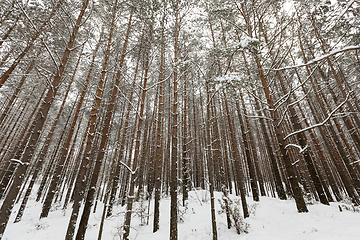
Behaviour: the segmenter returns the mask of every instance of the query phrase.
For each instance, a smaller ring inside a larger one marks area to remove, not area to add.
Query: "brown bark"
[[[324,130],[321,126],[319,129],[320,132],[323,137],[324,143],[335,166],[338,172],[347,192],[354,202],[357,202],[357,195],[354,191],[352,184],[349,179],[346,172],[341,163],[346,158],[346,154],[336,133],[332,125],[330,124]],[[318,91],[316,87],[318,85],[316,79],[310,76],[311,85],[313,89],[317,104],[320,106],[318,110],[324,115],[322,116],[327,116],[326,109],[324,102],[325,98],[323,97],[323,93]],[[306,64],[307,60],[304,49],[302,41],[300,36],[298,33],[300,46],[302,52],[302,56]],[[330,131],[331,136],[334,140],[334,144],[336,145],[336,150],[333,146],[330,142],[328,142],[332,140],[328,138],[328,135],[324,132],[325,130]],[[308,66],[306,66],[307,73],[310,75],[311,72]],[[321,75],[323,75],[321,69],[316,66]],[[317,117],[316,113],[314,116]],[[312,50],[309,48],[310,52]]]
[[[237,139],[236,141],[235,131],[232,118],[231,117],[227,99],[227,97],[224,92],[225,104],[225,106],[227,117],[228,122],[230,139],[231,143],[231,149],[235,165],[236,176],[235,177],[240,194],[242,204],[243,214],[244,218],[245,218],[249,217],[249,213],[246,198],[245,191],[244,177],[243,168],[241,165],[240,153],[238,148]]]
[[[30,64],[26,71],[24,76],[22,77],[13,94],[3,110],[1,115],[0,118],[0,125],[1,127],[2,123],[6,116],[7,115],[9,114],[11,107],[12,106],[14,105],[14,101],[15,101],[18,95],[22,88],[23,84],[24,84],[28,74],[30,73],[33,68],[35,64],[35,60],[32,60]]]
[[[298,212],[308,212],[301,190],[299,186],[298,179],[295,172],[289,155],[286,149],[285,150],[286,145],[282,131],[279,127],[275,127],[276,135],[282,157],[289,179],[294,196]],[[259,73],[261,81],[269,107],[271,111],[271,118],[273,119],[275,126],[278,126],[279,121],[276,116],[274,103],[270,93],[266,79],[260,62],[257,56],[255,56],[255,59]]]
[[[178,156],[178,126],[177,128],[178,120],[178,65],[177,67],[178,59],[178,49],[179,27],[179,1],[175,0],[173,3],[173,8],[175,16],[175,22],[174,31],[175,35],[174,44],[174,58],[173,81],[173,103],[171,115],[171,152],[170,175],[170,196],[171,200],[170,207],[170,240],[178,240],[178,229],[177,225],[178,217],[177,210],[178,212],[177,201],[177,189],[178,185],[177,182],[178,162],[177,163]]]
[[[242,134],[242,138],[245,150],[245,155],[250,177],[250,184],[254,201],[259,201],[259,193],[257,184],[257,180],[255,170],[254,164],[250,154],[250,148],[247,134],[252,133],[247,130],[245,132],[244,120],[243,122],[242,116],[243,114],[241,113],[239,103],[237,98],[236,100],[236,107],[237,109],[241,132]]]
[[[187,125],[187,81],[188,81],[186,73],[186,69],[185,68],[184,78],[183,82],[184,80],[183,107],[183,113],[182,120],[183,124],[182,133],[182,186],[183,202],[183,206],[185,206],[186,202],[188,199],[189,183],[190,185],[189,178],[189,166],[188,141],[189,141]]]
[[[19,138],[20,139],[21,139],[18,144],[18,147],[14,149],[14,151],[10,154],[10,158],[12,158],[8,160],[9,164],[9,169],[7,169],[7,173],[5,173],[0,186],[0,198],[2,198],[6,188],[10,181],[11,176],[15,170],[17,166],[18,165],[14,163],[10,160],[13,159],[20,159],[22,153],[26,147],[27,144],[32,132],[35,127],[36,121],[37,120],[32,118],[39,110],[39,106],[40,106],[43,100],[44,94],[46,93],[46,89],[45,89],[42,94],[35,107],[28,118],[28,120]]]
[[[119,128],[118,137],[117,136],[118,142],[120,139],[120,142],[119,147],[115,149],[115,152],[114,157],[118,159],[118,163],[114,165],[114,169],[112,174],[111,189],[110,197],[108,206],[107,211],[107,217],[111,216],[112,214],[113,204],[114,206],[116,194],[120,180],[119,179],[120,167],[121,169],[120,161],[123,161],[124,153],[125,149],[126,134],[128,130],[129,126],[129,122],[131,110],[131,104],[133,101],[134,90],[136,82],[138,72],[141,50],[142,52],[142,47],[143,43],[141,42],[140,44],[137,62],[136,65],[134,75],[132,87],[128,101],[129,103],[127,107],[127,111],[126,115],[124,119],[124,126],[121,128]]]
[[[52,202],[55,195],[55,189],[59,182],[61,173],[63,171],[64,165],[69,148],[70,144],[77,121],[79,115],[80,109],[82,105],[92,69],[92,65],[89,70],[87,78],[85,83],[84,88],[77,102],[77,106],[74,114],[74,118],[70,127],[70,130],[65,141],[65,143],[62,148],[60,158],[57,163],[56,169],[52,178],[50,181],[50,187],[47,194],[45,201],[43,205],[41,214],[39,218],[47,217],[49,213]],[[60,115],[63,109],[69,92],[77,70],[81,58],[82,50],[79,56],[79,58],[76,64],[75,69],[70,82],[62,104],[52,127],[45,143],[45,148],[42,154],[46,154],[49,143],[52,139],[55,128],[60,117]],[[95,50],[93,57],[93,63],[95,58],[97,50],[99,47],[102,36],[101,33],[100,39]],[[44,157],[44,155],[40,155],[40,158]],[[71,116],[68,117],[71,118]]]
[[[164,155],[163,151],[163,147],[164,137],[163,138],[164,130],[163,132],[164,124],[164,91],[165,83],[163,82],[165,77],[165,29],[166,5],[164,2],[164,10],[162,19],[161,38],[160,68],[159,66],[160,71],[159,78],[160,85],[159,86],[159,104],[157,118],[156,148],[155,171],[155,188],[154,211],[154,219],[153,232],[155,232],[159,229],[160,211],[161,182],[162,172],[163,155]]]
[[[46,28],[48,23],[54,15],[59,7],[61,6],[63,0],[59,0],[58,4],[56,5],[52,11],[49,16],[44,22],[37,30],[35,34],[33,35],[28,44],[25,48],[15,60],[9,68],[3,74],[0,79],[0,88],[1,88],[21,61],[33,46],[37,39],[40,35],[42,31]],[[60,70],[59,68],[59,72],[63,70]]]
[[[130,184],[128,193],[127,198],[127,204],[125,216],[124,221],[124,230],[123,239],[128,240],[129,238],[131,219],[132,210],[134,198],[134,194],[135,182],[137,175],[138,162],[138,158],[140,153],[140,142],[141,132],[143,125],[143,119],[145,107],[147,80],[148,82],[148,75],[150,56],[150,51],[151,47],[150,45],[151,41],[148,41],[148,45],[146,47],[146,54],[145,67],[144,78],[140,103],[140,109],[139,113],[138,124],[136,132],[135,143],[134,155],[132,165],[132,171],[130,177]],[[149,34],[152,34],[152,26],[150,26]],[[152,36],[147,36],[150,38]]]

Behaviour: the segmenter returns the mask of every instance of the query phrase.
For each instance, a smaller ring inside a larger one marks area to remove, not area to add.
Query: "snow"
[[[239,42],[235,44],[228,46],[227,51],[230,53],[232,53],[239,50],[244,50],[257,51],[257,47],[261,45],[261,43],[259,39],[248,37],[246,37]]]
[[[289,144],[285,146],[285,149],[289,147],[295,147],[299,149],[299,152],[300,154],[304,152],[308,147],[307,145],[303,148],[299,145],[293,144]]]
[[[259,39],[247,37],[247,38],[244,39],[240,41],[239,46],[241,46],[241,48],[245,48],[244,49],[249,47],[251,45],[256,45],[260,43]]]
[[[17,159],[12,159],[9,161],[20,164],[21,165],[30,165],[28,163],[24,163],[21,161]]]
[[[339,54],[344,52],[347,51],[359,50],[360,49],[360,45],[350,45],[352,46],[347,46],[340,49],[336,49],[328,53],[315,58],[311,60],[306,63],[303,63],[295,65],[287,66],[282,68],[274,69],[270,69],[268,70],[275,71],[281,71],[283,70],[297,68],[311,65],[319,62],[331,56]]]
[[[247,199],[250,211],[250,217],[244,220],[249,225],[248,234],[244,233],[237,235],[235,228],[227,229],[226,216],[219,214],[220,206],[218,201],[223,193],[215,193],[216,203],[218,239],[223,240],[233,239],[248,240],[358,240],[360,235],[360,213],[345,209],[350,204],[340,203],[332,203],[328,206],[317,203],[308,206],[309,213],[297,213],[294,200],[281,200],[268,197],[261,197],[260,202],[255,203],[250,196]],[[64,239],[71,211],[70,207],[66,212],[62,210],[60,205],[54,208],[47,218],[39,219],[42,205],[31,198],[21,222],[13,224],[16,213],[12,215],[2,240],[43,240],[47,239],[56,240]],[[179,195],[179,215],[182,221],[178,224],[179,240],[187,240],[212,239],[210,208],[210,194],[203,190],[189,192],[189,199],[187,207],[182,207]],[[163,198],[160,203],[161,210],[160,229],[156,234],[152,233],[153,213],[153,201],[151,201],[149,224],[146,226],[147,205],[148,201],[134,204],[135,210],[131,224],[130,239],[145,240],[169,239],[170,198]],[[114,206],[113,216],[105,220],[104,231],[101,239],[107,240],[119,239],[125,211],[125,207]],[[101,217],[102,204],[98,204],[97,213],[91,215],[85,239],[90,240],[97,240]],[[15,205],[14,211],[18,209],[19,205]],[[340,204],[343,211],[339,211]],[[231,198],[239,198],[232,195]]]

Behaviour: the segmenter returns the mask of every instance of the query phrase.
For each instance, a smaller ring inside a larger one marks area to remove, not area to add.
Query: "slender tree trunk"
[[[3,74],[0,79],[0,88],[1,88],[21,61],[33,46],[37,39],[40,35],[41,33],[46,27],[49,22],[55,14],[57,10],[61,5],[63,0],[59,0],[58,4],[56,5],[52,11],[49,16],[44,22],[37,30],[35,34],[33,35],[28,44],[26,47],[15,60],[9,68]]]
[[[41,105],[40,110],[36,118],[36,125],[32,134],[29,141],[29,144],[24,153],[23,158],[15,174],[14,181],[4,202],[1,208],[0,213],[0,236],[2,236],[4,232],[13,207],[16,198],[20,189],[21,184],[23,183],[24,175],[30,162],[33,153],[35,149],[36,144],[39,138],[46,119],[48,113],[59,86],[60,82],[62,76],[69,58],[70,53],[73,46],[84,15],[89,2],[88,0],[84,0],[82,7],[71,35],[57,72],[53,80],[51,87],[52,87],[48,92],[44,101]],[[7,73],[3,76],[8,77]]]
[[[145,70],[144,75],[144,79],[142,89],[141,99],[137,130],[136,131],[135,145],[133,161],[132,165],[132,169],[130,177],[130,184],[128,193],[127,198],[127,204],[125,216],[124,221],[124,229],[123,240],[128,240],[129,239],[131,219],[133,205],[134,199],[134,195],[135,181],[137,177],[138,159],[140,151],[140,141],[141,133],[143,122],[144,111],[145,107],[146,93],[146,89],[148,78],[148,74],[150,57],[151,41],[148,41],[148,45],[146,51]],[[149,34],[152,34],[152,26],[150,26]],[[150,38],[151,40],[151,36],[147,36]]]
[[[58,186],[61,174],[64,168],[64,165],[71,141],[79,115],[80,109],[82,105],[89,80],[92,69],[92,65],[89,70],[85,85],[77,104],[77,107],[74,114],[74,118],[70,127],[70,130],[65,141],[65,145],[62,148],[62,152],[56,166],[56,169],[52,178],[50,182],[50,187],[47,194],[44,205],[43,205],[41,214],[40,215],[40,219],[48,216],[52,202],[56,192],[56,187]],[[81,56],[81,52],[76,66],[70,83],[62,105],[60,108],[58,115],[49,134],[47,138],[47,142],[45,144],[45,149],[43,150],[43,154],[46,154],[48,147],[53,135],[55,127],[59,119],[61,113],[65,104],[65,102],[75,76]],[[95,50],[93,57],[93,62],[94,62],[97,50],[98,50],[102,36],[102,32],[100,38]],[[40,158],[44,157],[44,155],[41,155]],[[68,117],[71,118],[71,116]]]
[[[188,201],[189,181],[189,170],[188,145],[188,141],[187,118],[187,84],[186,71],[184,74],[184,81],[183,108],[183,127],[182,140],[183,138],[182,147],[182,169],[183,173],[182,178],[182,184],[183,202],[183,206],[185,206],[187,199]]]
[[[136,82],[138,72],[141,50],[142,52],[142,45],[143,45],[142,41],[141,41],[139,49],[138,57],[135,69],[133,81],[132,88],[128,101],[129,102],[126,115],[124,119],[124,126],[121,128],[119,128],[118,137],[117,136],[118,142],[120,138],[121,140],[118,148],[115,149],[115,151],[114,158],[118,158],[118,162],[114,167],[114,172],[112,173],[113,177],[111,183],[111,190],[109,202],[109,205],[107,209],[107,217],[111,216],[112,214],[113,204],[114,206],[116,194],[120,180],[119,176],[120,172],[121,165],[120,162],[123,161],[124,153],[125,149],[126,135],[127,132],[129,127],[129,123],[131,108],[131,104],[133,100],[134,90]],[[119,152],[119,156],[117,156],[117,152]]]
[[[262,85],[263,86],[267,102],[271,110],[271,116],[273,120],[276,127],[275,128],[276,135],[280,150],[290,182],[297,208],[299,212],[308,212],[300,187],[298,181],[296,174],[289,155],[286,149],[285,150],[286,145],[282,131],[278,125],[279,121],[276,116],[274,103],[270,94],[270,91],[260,62],[257,56],[255,56],[255,59],[259,73]]]
[[[258,189],[256,176],[255,169],[253,162],[252,158],[251,160],[249,141],[248,143],[247,135],[251,133],[249,131],[245,131],[244,122],[242,118],[242,114],[241,113],[239,103],[237,98],[236,100],[236,105],[238,113],[238,117],[239,119],[241,132],[245,150],[245,155],[248,167],[249,168],[250,184],[252,190],[253,200],[255,201],[259,201],[259,193]]]
[[[39,107],[43,100],[44,95],[46,91],[47,90],[44,90],[37,104],[30,115],[27,122],[25,127],[23,130],[19,139],[21,139],[18,144],[19,145],[15,150],[15,151],[10,154],[11,159],[7,161],[9,164],[5,172],[0,185],[0,199],[2,199],[4,195],[6,188],[10,182],[11,178],[17,167],[17,164],[10,160],[13,159],[19,159],[21,156],[21,154],[26,147],[28,142],[28,140],[35,126],[35,119],[33,119],[33,115],[39,111]]]
[[[2,112],[2,113],[0,116],[0,126],[5,118],[9,113],[12,105],[13,106],[14,106],[14,102],[22,88],[23,85],[26,79],[28,74],[30,73],[33,68],[35,64],[35,60],[33,60],[30,64],[25,74],[21,79],[12,96],[6,105],[6,106]]]
[[[210,105],[211,105],[209,85],[207,81],[206,84],[206,89],[207,93],[206,106],[206,127],[205,132],[206,130],[206,141],[205,139],[206,144],[207,152],[206,156],[208,172],[210,197],[210,208],[211,216],[212,234],[212,238],[213,240],[217,240],[218,238],[217,230],[216,217],[215,205],[214,188],[214,157],[212,151],[213,146],[212,142],[211,129],[211,112]]]
[[[167,3],[163,2],[164,6],[164,10],[162,19],[161,40],[160,72],[159,77],[159,83],[160,81],[159,90],[159,103],[157,119],[156,148],[155,171],[155,188],[154,211],[154,219],[153,232],[159,231],[160,209],[161,184],[162,169],[163,153],[163,143],[164,139],[163,135],[164,115],[164,91],[165,83],[163,82],[165,77],[164,75],[165,73],[165,30],[166,4]]]
[[[237,141],[235,135],[235,131],[232,119],[231,118],[228,104],[227,97],[224,92],[225,103],[225,107],[228,121],[230,138],[231,142],[231,149],[236,166],[235,165],[236,176],[237,182],[240,193],[241,200],[244,217],[245,218],[249,217],[249,215],[247,203],[246,199],[245,190],[243,168],[241,165],[240,160],[241,162]]]
[[[178,49],[179,27],[179,5],[178,7],[179,1],[175,0],[173,3],[173,8],[175,15],[175,26],[174,33],[175,31],[174,48],[174,52],[173,87],[173,103],[171,116],[172,121],[171,126],[171,159],[170,186],[170,196],[171,200],[170,207],[170,240],[178,240],[178,229],[177,225],[178,217],[177,210],[178,212],[177,201],[177,184],[178,148],[178,126],[178,68],[177,64],[178,60]]]

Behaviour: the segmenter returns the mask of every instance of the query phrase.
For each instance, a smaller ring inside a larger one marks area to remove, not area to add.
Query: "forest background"
[[[359,1],[322,1],[285,1],[281,0],[251,1],[222,0],[206,1],[158,0],[142,1],[73,0],[33,1],[3,0],[0,4],[0,159],[0,240],[3,235],[16,202],[21,202],[15,221],[20,221],[30,196],[36,192],[36,201],[43,202],[40,218],[46,218],[53,206],[60,204],[64,209],[73,206],[65,239],[84,239],[91,211],[96,209],[98,201],[104,203],[102,220],[112,215],[114,205],[126,205],[123,228],[123,240],[129,237],[134,202],[144,199],[154,199],[154,233],[159,229],[161,196],[170,196],[170,239],[177,239],[178,205],[186,206],[190,189],[207,189],[210,193],[213,239],[217,237],[214,192],[233,193],[241,197],[242,217],[249,217],[247,194],[259,202],[259,196],[277,197],[282,200],[293,198],[299,213],[308,212],[306,198],[312,198],[322,204],[349,199],[354,206],[359,204],[360,180],[359,57]],[[224,200],[226,214],[230,216],[230,203]]]

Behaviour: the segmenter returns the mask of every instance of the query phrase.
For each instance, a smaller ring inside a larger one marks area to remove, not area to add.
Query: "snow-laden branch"
[[[134,172],[128,165],[121,161],[120,160],[120,164],[121,164],[128,170],[129,170],[132,175],[134,175],[137,171],[137,167]]]
[[[26,18],[30,23],[30,24],[34,30],[40,34],[40,32],[39,31],[30,18],[20,4],[16,1],[16,3],[20,9],[23,14],[24,14]],[[58,70],[58,65],[53,55],[52,54],[52,53],[49,48],[45,42],[42,38],[40,38],[43,44],[50,56],[54,63],[57,70]]]
[[[141,117],[141,116],[139,112],[138,113],[137,109],[132,103],[125,95],[117,85],[114,86],[117,88],[118,92],[120,92],[123,96],[125,99],[129,104],[138,116],[140,119]]]
[[[19,164],[23,166],[24,165],[29,165],[29,163],[25,162],[27,163],[22,162],[21,160],[15,159],[10,159],[11,162]]]
[[[285,140],[290,137],[297,134],[310,130],[314,128],[322,126],[327,122],[329,121],[336,111],[342,107],[348,100],[350,95],[353,92],[350,92],[347,96],[345,100],[335,108],[323,122],[316,124],[300,130],[294,132],[286,136],[284,139]]]
[[[291,88],[289,92],[285,94],[284,98],[281,98],[281,101],[278,101],[278,102],[274,104],[276,106],[274,110],[275,111],[277,111],[280,107],[281,106],[286,102],[288,102],[290,98],[293,91],[292,92],[292,88],[290,85],[290,89]],[[279,104],[277,107],[276,104],[279,103]]]
[[[252,93],[246,86],[245,89],[249,95],[250,95],[259,101],[263,104],[269,107],[270,106],[267,102],[266,100],[263,100],[259,97],[255,95],[257,94]]]
[[[156,83],[149,87],[148,87],[145,89],[143,90],[147,91],[157,86],[162,83],[167,82],[165,81],[169,80],[172,75],[171,73],[168,77],[163,80]]]
[[[326,29],[325,32],[327,33],[335,27],[339,21],[345,14],[356,0],[353,0],[349,2],[345,8],[340,14],[335,21],[328,24],[329,25],[324,28]]]
[[[360,48],[359,44],[358,46],[352,46],[344,47],[344,48],[332,51],[330,53],[326,54],[302,64],[294,65],[281,68],[273,69],[267,69],[270,71],[279,71],[296,68],[302,67],[314,64],[325,59],[337,54],[342,53],[348,51],[355,50],[359,50]]]
[[[352,165],[357,163],[360,163],[360,160],[358,160],[349,164]]]
[[[272,121],[274,120],[271,118],[259,115],[247,115],[245,114],[243,115],[249,118],[253,118],[264,119]]]
[[[317,68],[321,66],[324,63],[317,63],[316,68],[315,66],[309,75],[308,75],[306,79],[297,86],[293,88],[291,88],[289,92],[280,98],[275,104],[277,106],[275,110],[277,109],[287,101],[284,101],[284,98],[288,98],[289,95],[294,92],[302,86],[311,79],[312,75],[316,72]]]
[[[290,107],[298,103],[307,97],[312,90],[311,88],[303,97],[298,100],[297,100],[294,102],[293,102],[286,106],[286,108],[283,112],[282,117],[281,117],[279,122],[278,122],[277,126],[281,126],[280,125],[285,118],[287,111],[288,113],[289,107]]]
[[[299,164],[300,160],[295,161],[293,164],[292,162],[292,166],[295,166],[298,162]]]
[[[212,101],[216,94],[217,93],[218,93],[220,89],[218,89],[210,96],[209,101],[205,104],[206,108]]]
[[[301,154],[308,148],[307,144],[303,149],[300,145],[293,144],[289,144],[285,146],[285,149],[289,147],[295,147],[299,149],[299,153]]]

